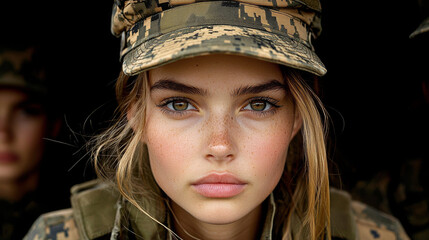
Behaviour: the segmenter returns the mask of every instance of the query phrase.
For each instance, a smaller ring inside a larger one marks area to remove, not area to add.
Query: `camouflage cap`
[[[122,36],[121,57],[124,73],[128,75],[134,75],[146,70],[184,58],[213,53],[219,53],[236,54],[253,57],[306,71],[320,76],[326,74],[326,69],[314,51],[311,39],[317,37],[321,33],[320,16],[321,8],[319,0],[250,0],[228,1],[190,0],[115,0],[112,15],[112,33],[116,36]]]
[[[44,68],[39,61],[35,60],[36,50],[32,47],[27,47],[29,48],[17,49],[13,48],[9,49],[0,48],[0,87],[13,87],[40,94],[44,94],[47,92],[47,88]]]

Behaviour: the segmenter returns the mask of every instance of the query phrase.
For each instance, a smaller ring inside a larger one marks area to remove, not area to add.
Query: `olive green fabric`
[[[71,190],[72,195],[71,200],[75,220],[79,230],[80,235],[85,239],[93,239],[110,233],[113,227],[116,211],[116,207],[115,203],[119,200],[119,194],[108,186],[109,185],[99,183],[96,181],[92,181],[86,183],[74,186]]]

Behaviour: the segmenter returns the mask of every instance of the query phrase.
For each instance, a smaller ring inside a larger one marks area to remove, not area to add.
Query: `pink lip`
[[[200,194],[205,197],[212,198],[230,198],[235,196],[239,194],[243,191],[247,184],[237,178],[233,175],[229,173],[224,173],[220,174],[216,173],[212,173],[198,180],[194,183],[192,185],[196,192]]]
[[[0,163],[10,163],[18,161],[18,156],[16,154],[9,152],[0,152]]]

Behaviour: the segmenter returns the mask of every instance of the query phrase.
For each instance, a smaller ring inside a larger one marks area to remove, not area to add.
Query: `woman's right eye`
[[[167,106],[170,110],[177,111],[195,110],[197,109],[191,104],[188,101],[180,100],[174,100],[166,104],[166,108]]]
[[[163,101],[158,107],[160,107],[165,111],[168,113],[177,114],[183,114],[187,111],[197,110],[197,108],[187,99],[179,98],[175,98],[171,99],[171,98]]]

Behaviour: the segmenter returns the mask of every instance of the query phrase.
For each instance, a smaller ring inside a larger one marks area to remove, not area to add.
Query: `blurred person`
[[[407,153],[401,166],[393,172],[392,181],[389,187],[388,195],[392,212],[401,222],[413,240],[425,240],[429,239],[429,73],[427,69],[429,65],[428,57],[429,55],[429,1],[425,0],[418,0],[421,15],[423,19],[417,28],[410,35],[410,40],[415,48],[416,59],[413,71],[415,72],[414,76],[413,85],[414,86],[408,111],[409,111],[407,138],[410,141],[405,146]]]
[[[395,163],[376,173],[371,179],[358,181],[352,192],[353,197],[382,211],[394,215],[401,223],[412,240],[429,240],[429,234],[429,119],[429,74],[428,70],[429,63],[428,59],[429,53],[429,0],[419,0],[420,22],[418,26],[409,36],[410,61],[411,63],[407,69],[409,79],[404,79],[402,97],[405,106],[402,133],[400,141],[402,147],[397,152],[399,163]]]
[[[39,215],[45,212],[68,206],[68,193],[55,186],[55,184],[65,184],[61,171],[59,159],[48,161],[48,148],[47,139],[55,138],[60,131],[61,123],[58,113],[53,104],[58,99],[50,99],[47,82],[45,62],[39,48],[27,45],[14,44],[13,46],[0,46],[0,239],[4,240],[21,239],[32,223]]]

